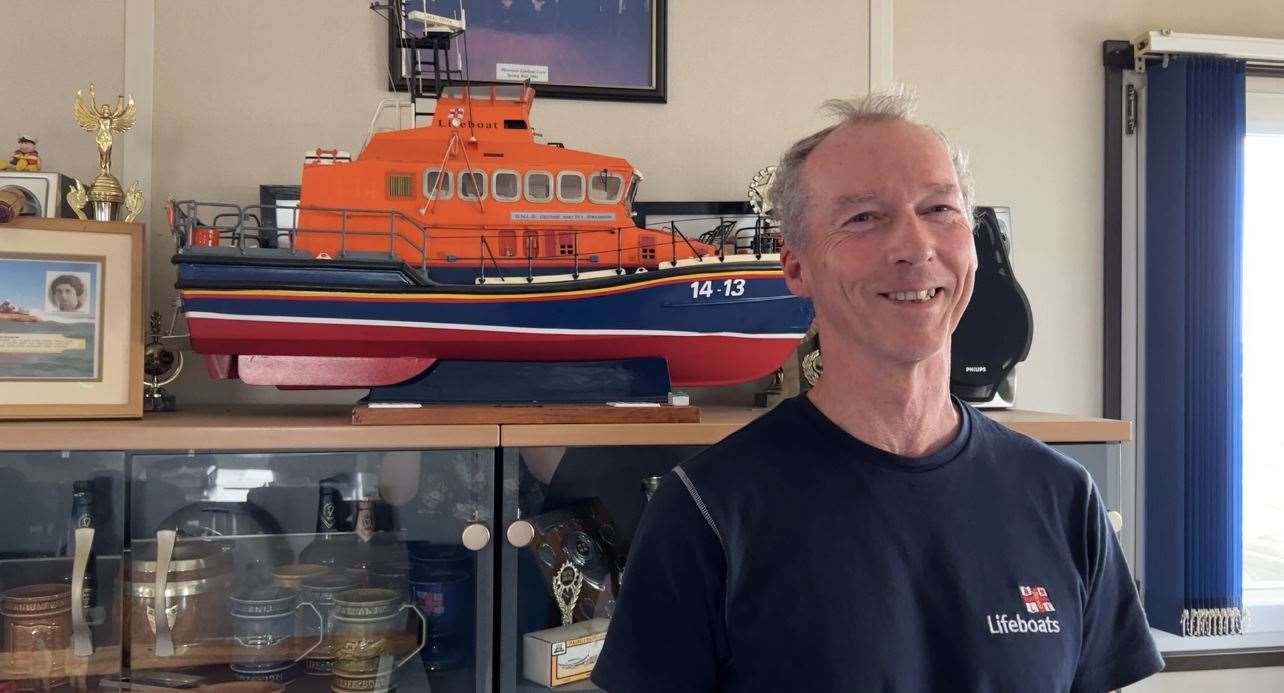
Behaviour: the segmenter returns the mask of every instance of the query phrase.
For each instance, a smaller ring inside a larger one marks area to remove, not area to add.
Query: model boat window
[[[519,178],[517,173],[512,171],[500,171],[495,173],[494,178],[493,195],[496,200],[507,202],[514,202],[518,200],[520,196],[519,183]]]
[[[486,177],[485,173],[476,171],[460,171],[459,178],[460,195],[461,199],[474,200],[484,199],[486,192]]]
[[[558,198],[563,202],[582,202],[584,199],[584,179],[583,175],[577,172],[563,172],[559,174],[558,183]]]
[[[438,169],[427,169],[424,175],[424,194],[426,198],[447,199],[451,196],[451,176],[449,172]]]
[[[589,195],[590,201],[599,204],[613,204],[619,201],[624,179],[620,175],[601,172],[592,176],[590,183]]]
[[[533,202],[547,202],[551,200],[552,194],[552,179],[551,174],[544,172],[529,172],[526,176],[526,200]]]

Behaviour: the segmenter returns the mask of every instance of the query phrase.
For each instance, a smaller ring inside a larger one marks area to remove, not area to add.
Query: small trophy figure
[[[141,211],[144,200],[137,182],[132,183],[127,192],[123,190],[119,181],[110,172],[113,141],[112,133],[123,134],[136,123],[137,111],[133,98],[118,97],[115,107],[97,103],[94,86],[91,82],[89,86],[89,104],[85,103],[81,91],[77,90],[73,105],[73,114],[78,125],[87,132],[95,133],[95,140],[99,153],[99,173],[87,192],[79,180],[75,180],[75,186],[67,191],[67,200],[79,218],[88,219],[83,210],[87,203],[91,204],[94,221],[112,221],[116,219],[122,204],[128,212],[124,220],[131,223]]]
[[[159,312],[153,312],[150,318],[150,339],[144,350],[144,368],[146,375],[145,380],[144,407],[145,411],[162,412],[176,411],[176,398],[165,391],[164,386],[172,382],[178,377],[183,365],[181,353],[176,357],[174,353],[165,348],[161,341],[161,316]]]
[[[579,597],[583,581],[583,574],[573,565],[569,562],[565,562],[553,576],[553,593],[561,613],[563,627],[573,622],[573,611]]]

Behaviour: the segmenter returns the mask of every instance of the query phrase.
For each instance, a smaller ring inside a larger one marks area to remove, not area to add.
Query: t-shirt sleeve
[[[719,669],[727,657],[724,606],[726,564],[721,542],[682,481],[675,473],[667,474],[644,512],[628,555],[619,596],[602,652],[592,674],[593,683],[611,693],[634,693],[664,691],[671,693],[706,692],[716,689]]]
[[[1097,693],[1116,689],[1143,679],[1161,670],[1164,664],[1153,640],[1129,570],[1095,485],[1091,485],[1085,515],[1085,540],[1088,592],[1083,620],[1083,640],[1073,689],[1073,693]]]

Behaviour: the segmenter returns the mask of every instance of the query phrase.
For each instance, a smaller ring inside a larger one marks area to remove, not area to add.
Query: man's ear
[[[781,261],[785,282],[792,294],[804,298],[811,298],[810,290],[805,277],[804,268],[799,253],[792,248],[790,244],[785,243],[781,250]]]

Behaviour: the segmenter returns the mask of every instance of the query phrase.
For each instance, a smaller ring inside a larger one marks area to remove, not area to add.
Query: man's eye
[[[934,205],[930,207],[929,211],[932,213],[950,213],[956,211],[955,208],[949,205],[942,204],[940,205]]]
[[[871,212],[863,212],[854,215],[848,219],[848,223],[866,223],[874,220],[874,214]]]

